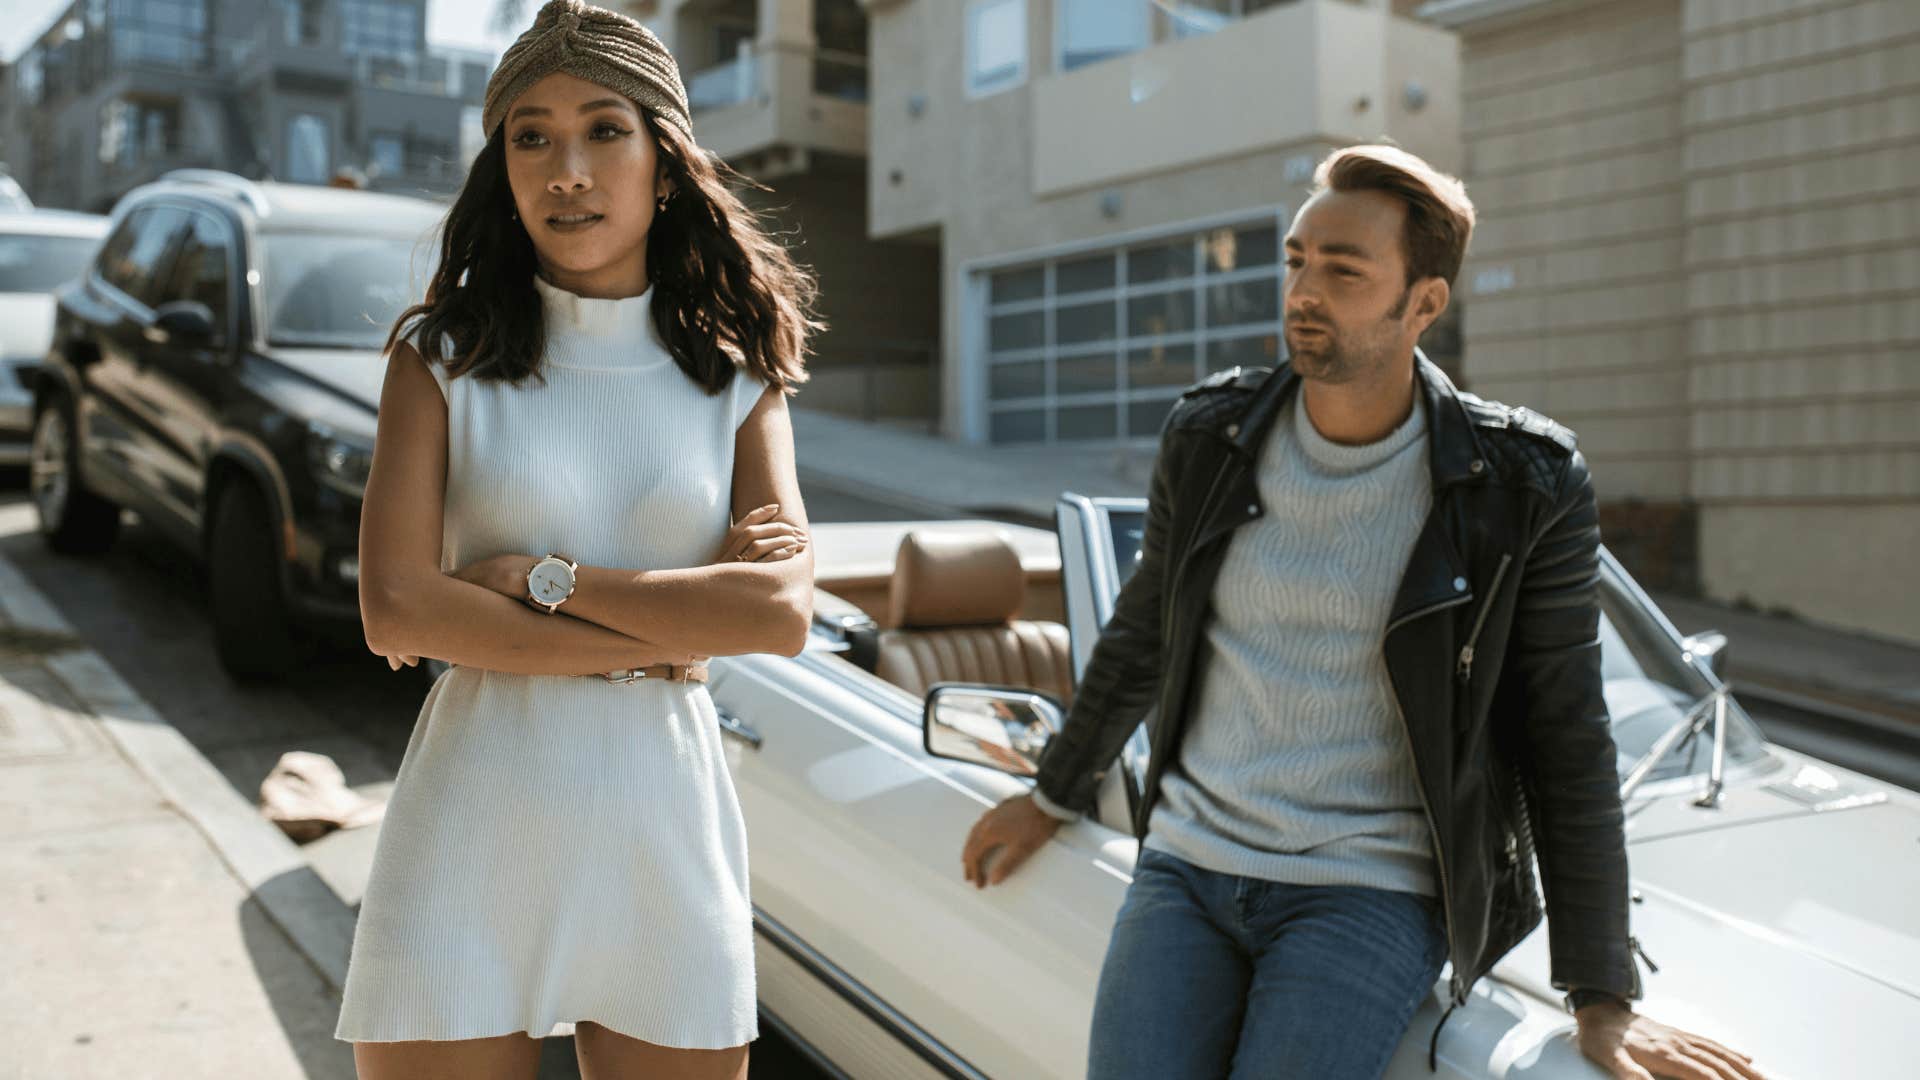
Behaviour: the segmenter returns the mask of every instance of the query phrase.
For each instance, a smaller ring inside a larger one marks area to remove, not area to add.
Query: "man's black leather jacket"
[[[1536,858],[1545,890],[1554,986],[1641,995],[1628,931],[1628,883],[1615,748],[1602,695],[1597,627],[1598,520],[1589,472],[1570,431],[1539,414],[1460,393],[1437,367],[1416,352],[1416,389],[1427,405],[1433,504],[1404,571],[1382,636],[1385,659],[1405,723],[1407,740],[1382,752],[1412,752],[1436,856],[1449,941],[1454,1002],[1536,926],[1542,913],[1532,870]],[[1233,529],[1262,513],[1254,472],[1263,439],[1302,381],[1284,366],[1225,371],[1186,391],[1165,422],[1151,484],[1142,552],[1087,665],[1062,731],[1051,739],[1039,765],[1038,788],[1062,807],[1090,811],[1098,783],[1142,718],[1158,707],[1149,725],[1151,753],[1132,825],[1144,839],[1164,769],[1176,756],[1193,707],[1212,589]]]

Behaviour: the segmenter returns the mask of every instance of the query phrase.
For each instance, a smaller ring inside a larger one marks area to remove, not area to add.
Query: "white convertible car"
[[[980,891],[962,879],[961,842],[982,811],[1030,787],[1032,767],[1137,555],[1145,502],[1065,495],[1058,505],[1058,533],[981,521],[814,525],[818,595],[813,638],[801,656],[752,655],[715,660],[713,686],[749,831],[763,1013],[831,1075],[888,1080],[923,1077],[1081,1078],[1098,969],[1138,848],[1125,823],[1147,745],[1143,726],[1104,782],[1099,813],[1065,828],[1005,884]],[[1767,743],[1718,678],[1719,634],[1684,639],[1610,555],[1603,552],[1604,675],[1627,795],[1635,932],[1647,955],[1645,1012],[1745,1050],[1780,1077],[1920,1077],[1920,796]],[[1544,929],[1515,949],[1443,1027],[1436,1054],[1442,1077],[1600,1078],[1571,1042],[1572,1022],[1549,983]],[[1440,1016],[1445,982],[1415,1018],[1388,1076],[1428,1077],[1428,1041]]]

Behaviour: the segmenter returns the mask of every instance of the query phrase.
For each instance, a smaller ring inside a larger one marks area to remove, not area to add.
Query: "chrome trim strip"
[[[813,1067],[826,1075],[832,1080],[855,1080],[852,1076],[837,1066],[819,1049],[800,1035],[795,1028],[766,1007],[764,1003],[759,1003],[758,1010],[761,1018],[785,1041]]]
[[[761,749],[762,737],[753,729],[725,710],[716,705],[716,712],[719,719],[719,725],[723,733],[740,739],[756,750]]]
[[[780,923],[755,904],[753,910],[756,931],[890,1035],[915,1053],[943,1075],[961,1080],[990,1080],[987,1076],[938,1041]]]

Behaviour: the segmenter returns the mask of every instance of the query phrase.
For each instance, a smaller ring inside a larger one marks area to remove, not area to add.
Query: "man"
[[[1597,515],[1587,467],[1569,431],[1540,415],[1461,394],[1414,346],[1446,307],[1474,222],[1463,185],[1396,147],[1357,145],[1325,159],[1285,239],[1284,318],[1289,364],[1220,373],[1186,392],[1164,423],[1141,557],[1089,662],[1070,715],[1041,758],[1035,794],[1005,801],[977,822],[961,856],[970,882],[1003,881],[1061,825],[1092,806],[1098,782],[1142,717],[1157,704],[1148,773],[1132,827],[1143,846],[1104,961],[1091,1030],[1089,1077],[1372,1077],[1380,1074],[1447,960],[1452,1005],[1541,919],[1530,863],[1537,858],[1547,901],[1554,985],[1569,992],[1583,1051],[1618,1077],[1715,1080],[1761,1076],[1745,1056],[1635,1014],[1640,987],[1630,935],[1623,823],[1597,640]]]

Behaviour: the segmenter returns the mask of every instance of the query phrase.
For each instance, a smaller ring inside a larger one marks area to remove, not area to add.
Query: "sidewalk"
[[[331,1038],[353,915],[304,864],[297,849],[94,653],[11,564],[0,558],[0,1049],[0,1080],[111,1077],[214,1077],[352,1079],[352,1048]]]
[[[967,446],[923,433],[795,407],[792,412],[798,471],[803,481],[925,511],[930,516],[961,515],[1003,518],[1052,529],[1054,500],[1064,491],[1097,496],[1144,496],[1153,461],[1152,451],[1052,446]],[[1740,684],[1818,702],[1823,708],[1850,708],[1912,725],[1920,736],[1920,648],[1786,618],[1736,609],[1727,605],[1662,595],[1655,598],[1683,634],[1713,628],[1729,634],[1730,677]]]

